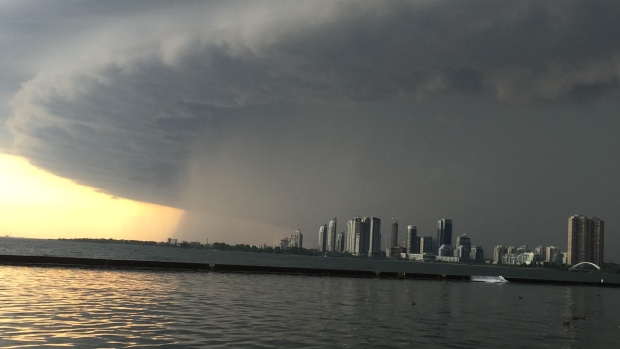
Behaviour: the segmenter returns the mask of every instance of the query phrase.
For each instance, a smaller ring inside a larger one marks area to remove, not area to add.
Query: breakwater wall
[[[470,280],[470,276],[502,276],[510,282],[542,284],[581,285],[609,287],[620,287],[620,275],[600,272],[572,272],[547,269],[437,263],[428,263],[404,261],[340,258],[303,257],[283,265],[276,257],[270,262],[265,261],[259,264],[237,263],[198,263],[167,261],[121,260],[66,257],[44,256],[0,255],[0,265],[37,266],[82,267],[119,269],[142,269],[239,273],[264,273],[298,275],[355,277],[371,277],[405,279],[448,280],[461,281]]]

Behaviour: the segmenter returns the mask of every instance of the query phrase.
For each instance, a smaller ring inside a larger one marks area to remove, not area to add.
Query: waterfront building
[[[542,261],[541,256],[536,254],[532,252],[524,252],[524,253],[517,255],[517,259],[516,264],[523,265],[529,265],[538,263]]]
[[[368,256],[381,256],[381,235],[380,231],[381,223],[381,219],[376,217],[370,217],[368,222],[369,226],[369,237],[368,241],[369,241],[367,253]]]
[[[277,241],[274,247],[281,248],[279,249],[284,249],[288,248],[289,244],[289,238],[288,238],[284,237],[286,238],[281,238],[281,239]]]
[[[440,248],[443,245],[447,245],[452,246],[452,219],[441,219],[438,221],[437,238],[437,243]]]
[[[434,249],[433,247],[434,243],[432,237],[428,236],[420,236],[419,239],[419,253],[424,254],[425,254],[429,253],[434,254]]]
[[[326,243],[326,250],[329,252],[335,252],[336,238],[336,230],[337,220],[338,219],[334,218],[333,219],[329,221],[327,230]]]
[[[549,246],[547,247],[546,248],[546,256],[545,261],[547,262],[561,264],[561,262],[560,249],[554,246]],[[559,262],[558,260],[559,257]]]
[[[508,253],[502,256],[502,264],[510,265],[514,265],[517,264],[517,255],[513,253]]]
[[[355,254],[355,250],[359,239],[361,227],[361,218],[357,215],[354,219],[348,220],[347,225],[347,230],[345,240],[345,252],[352,253],[350,254]]]
[[[357,241],[357,245],[355,247],[355,255],[363,256],[368,254],[369,247],[370,243],[370,221],[369,217],[362,217],[360,225],[360,232],[359,237]]]
[[[560,252],[560,256],[562,256],[558,259],[561,261],[561,264],[566,265],[568,260],[568,253],[566,252]]]
[[[449,256],[436,256],[436,261],[451,263],[457,263],[459,262],[459,258],[451,255]],[[444,246],[448,246],[446,245],[441,245]]]
[[[276,242],[275,247],[279,247],[280,249],[299,248],[303,248],[303,234],[302,234],[300,229],[296,229],[294,234],[292,234],[288,237],[283,238]]]
[[[290,235],[288,247],[290,248],[294,247],[297,248],[303,248],[303,234],[302,234],[300,229],[296,229],[294,234]]]
[[[456,252],[455,256],[458,257],[461,262],[468,262],[470,258],[469,257],[471,250],[471,239],[465,234],[464,234],[456,238]]]
[[[347,222],[347,232],[345,241],[346,251],[354,255],[367,256],[372,254],[376,255],[380,255],[380,219],[375,217],[362,217],[357,216]]]
[[[409,224],[407,228],[406,253],[411,254],[415,254],[420,253],[420,251],[418,247],[417,228],[418,227]]]
[[[469,258],[470,261],[476,263],[484,263],[484,252],[482,247],[478,245],[479,246],[475,246],[471,247]]]
[[[541,256],[541,260],[546,260],[545,255],[546,257],[546,251],[544,247],[542,246],[537,246],[534,250],[534,254]]]
[[[343,231],[337,235],[336,241],[335,252],[338,253],[343,253],[345,245],[344,246],[345,238],[345,232]]]
[[[398,246],[398,230],[399,226],[398,223],[394,217],[392,220],[391,240],[391,248],[394,248]]]
[[[503,256],[507,254],[507,248],[501,245],[496,245],[498,246],[495,246],[493,254],[493,264],[501,264]]]
[[[323,253],[327,252],[326,251],[327,243],[327,224],[323,224],[325,225],[320,226],[318,236],[318,250]]]
[[[411,254],[403,253],[400,255],[402,259],[407,259],[415,261],[428,262],[437,261],[437,257],[435,254],[429,253]],[[447,258],[449,257],[444,257]]]
[[[516,248],[513,246],[509,246],[507,249],[507,254],[516,254]]]
[[[574,215],[568,218],[568,239],[567,264],[572,265],[582,262],[590,262],[602,266],[603,261],[604,241],[604,221],[597,217],[588,218],[582,215]]]
[[[525,245],[523,245],[521,246],[516,249],[516,253],[517,255],[529,252],[529,250],[527,246]]]
[[[396,247],[390,248],[389,251],[390,257],[396,257],[401,256],[401,258],[406,259],[407,252],[406,251],[406,247],[398,246]],[[402,257],[403,253],[406,256]]]
[[[438,257],[452,257],[454,256],[453,247],[450,245],[441,245],[438,251]]]

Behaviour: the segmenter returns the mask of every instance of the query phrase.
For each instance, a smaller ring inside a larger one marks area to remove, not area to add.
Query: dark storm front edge
[[[403,279],[449,280],[469,280],[472,275],[497,276],[501,275],[510,282],[528,283],[620,287],[620,275],[595,272],[591,273],[558,271],[551,270],[481,266],[454,265],[438,263],[377,263],[375,269],[341,269],[258,265],[197,263],[158,261],[100,259],[66,257],[38,256],[0,255],[0,264],[7,265],[30,266],[70,266],[125,269],[157,269],[246,273],[264,273],[300,275],[355,277],[373,277]]]

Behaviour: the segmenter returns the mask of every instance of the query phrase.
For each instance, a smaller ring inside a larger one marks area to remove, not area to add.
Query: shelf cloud
[[[401,216],[422,227],[422,234],[433,235],[434,221],[448,215],[469,234],[488,245],[536,241],[537,229],[496,229],[497,225],[540,212],[540,230],[550,235],[540,244],[565,244],[565,219],[577,209],[610,216],[620,189],[606,174],[618,170],[618,165],[604,159],[618,158],[617,120],[620,67],[620,2],[476,1],[306,1],[302,4],[272,1],[167,3],[158,1],[54,3],[8,2],[0,13],[0,47],[9,54],[0,59],[6,85],[0,91],[5,128],[0,146],[8,152],[26,157],[36,166],[116,196],[179,207],[188,210],[187,234],[195,238],[211,236],[232,241],[270,242],[282,233],[299,226],[314,239],[314,229],[337,214],[344,220],[356,214]],[[222,232],[235,219],[243,232]],[[260,232],[248,232],[248,221],[260,223]],[[583,200],[570,200],[567,191],[575,191]],[[215,216],[220,217],[216,231],[209,228]],[[548,222],[546,214],[561,222]]]

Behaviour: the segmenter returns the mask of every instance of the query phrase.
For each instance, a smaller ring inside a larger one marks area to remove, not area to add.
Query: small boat
[[[501,276],[472,276],[470,277],[471,281],[479,282],[494,283],[506,283],[510,282]]]

